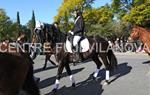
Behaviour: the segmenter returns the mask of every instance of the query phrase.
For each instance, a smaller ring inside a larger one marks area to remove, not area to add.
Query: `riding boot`
[[[71,47],[73,52],[74,52],[76,48],[75,47],[73,44],[73,42],[74,36],[72,34],[70,37]]]
[[[81,52],[80,47],[79,43],[78,43],[76,55],[76,62],[80,63],[82,60],[80,54],[80,50]]]
[[[75,53],[76,55],[75,54],[76,58],[76,62],[80,63],[82,61],[80,55],[80,53],[78,52]]]

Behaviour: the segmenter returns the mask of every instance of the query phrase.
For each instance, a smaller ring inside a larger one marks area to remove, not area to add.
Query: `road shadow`
[[[56,76],[49,78],[39,82],[39,88],[41,89],[49,86],[54,84],[56,79]],[[83,70],[85,68],[78,68],[80,69],[76,69],[72,70],[72,74],[75,74]],[[62,74],[62,78],[68,76],[67,72],[65,72]]]
[[[54,66],[46,67],[44,70],[42,66],[42,68],[35,69],[34,72],[35,73],[36,73],[48,70],[57,68],[59,66],[57,65],[58,66]],[[89,59],[89,60],[85,60],[82,62],[76,64],[76,66],[80,65],[84,63],[87,63],[93,60]],[[73,66],[73,64],[71,63],[68,65]]]
[[[128,65],[128,62],[125,62],[120,64],[119,63],[118,68],[111,76],[115,76],[114,77],[110,82],[111,83],[118,79],[119,78],[126,75],[130,73],[132,69],[132,67]]]
[[[89,77],[89,78],[82,82],[76,84],[76,88],[63,86],[64,87],[60,88],[56,94],[54,94],[51,92],[45,95],[101,95],[103,91],[102,86],[100,83],[101,83],[101,79],[96,80],[98,81],[93,81],[92,76],[93,76],[92,73]]]
[[[150,64],[150,60],[142,62],[142,64]]]
[[[90,74],[89,78],[82,82],[78,83],[77,82],[77,86],[76,88],[68,87],[64,86],[58,90],[57,94],[54,95],[101,95],[104,90],[103,91],[101,83],[103,79],[104,81],[105,79],[105,71],[106,71],[105,69],[101,69],[98,75],[98,77],[97,81],[93,80],[93,74]],[[130,65],[129,67],[127,62],[125,62],[120,64],[119,63],[118,68],[111,76],[115,76],[111,81],[110,79],[110,83],[114,82],[114,81],[123,76],[129,74],[132,68]],[[53,95],[53,93],[51,92],[47,94],[45,95]]]
[[[42,66],[42,68],[35,69],[34,72],[35,73],[36,73],[48,70],[57,68],[59,66],[49,66],[51,67],[46,67],[44,70]]]

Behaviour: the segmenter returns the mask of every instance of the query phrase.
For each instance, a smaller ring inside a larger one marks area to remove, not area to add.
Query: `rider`
[[[53,25],[53,32],[54,30],[53,34],[54,32],[54,37],[57,37],[53,39],[56,41],[54,42],[59,42],[60,41],[60,37],[59,34],[60,36],[60,31],[58,22],[54,22]]]
[[[44,23],[40,22],[41,21],[36,21],[35,30],[34,28],[34,33],[35,33],[40,37],[39,40],[43,43],[45,41],[43,41],[45,38],[43,28],[44,30]]]
[[[74,13],[73,13],[75,17],[75,20],[73,29],[68,32],[72,35],[71,37],[72,49],[76,48],[74,46],[74,44],[77,45],[77,49],[78,49],[76,54],[80,61],[79,51],[80,53],[80,43],[84,35],[84,29],[85,31],[84,27],[85,29],[84,20],[82,14],[82,13],[79,9],[75,9]]]

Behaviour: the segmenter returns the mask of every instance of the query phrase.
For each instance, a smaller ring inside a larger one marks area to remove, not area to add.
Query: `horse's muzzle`
[[[128,39],[129,42],[133,42],[133,40],[130,36]]]

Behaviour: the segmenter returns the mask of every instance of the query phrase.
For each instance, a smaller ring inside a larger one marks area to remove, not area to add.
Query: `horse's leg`
[[[72,74],[69,64],[69,62],[65,62],[65,68],[70,78],[70,80],[72,83],[72,87],[73,87],[77,86],[75,84],[75,80]]]
[[[117,69],[117,63],[118,65],[117,59],[112,50],[109,50],[107,54],[110,65],[110,71],[111,73],[114,72],[115,69]]]
[[[96,79],[98,74],[100,70],[100,68],[102,65],[101,61],[99,60],[98,55],[97,57],[96,55],[92,57],[92,59],[95,63],[97,67],[97,69],[94,73],[93,75],[93,79]]]
[[[46,53],[45,58],[45,63],[43,69],[46,69],[48,58],[49,60],[49,57]]]
[[[54,62],[50,59],[51,55],[49,55],[49,59],[48,59],[51,63],[52,64],[55,66],[57,66],[55,62]]]
[[[105,80],[104,85],[108,85],[109,83],[110,71],[110,65],[107,58],[107,54],[105,52],[104,54],[100,54],[100,56],[104,64],[106,69]]]
[[[45,57],[46,55],[45,62],[43,69],[46,69],[47,63],[47,61],[50,61],[51,64],[55,66],[58,66],[54,63],[56,62],[54,62],[50,59],[51,55],[47,54],[46,53]]]
[[[59,82],[64,68],[64,64],[65,63],[61,62],[58,67],[57,75],[56,78],[54,87],[55,88],[51,91],[56,92],[59,87],[60,82]]]

